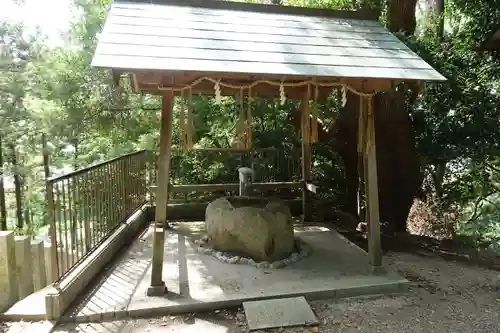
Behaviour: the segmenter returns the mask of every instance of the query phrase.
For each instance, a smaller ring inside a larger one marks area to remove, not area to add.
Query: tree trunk
[[[74,147],[73,162],[73,169],[74,171],[78,170],[79,166],[78,160],[79,154],[79,144],[78,140],[74,140],[72,143]]]
[[[416,20],[415,12],[417,0],[392,0],[388,1],[387,10],[387,17],[388,29],[392,32],[400,32],[406,35],[412,35],[415,31],[417,21]]]
[[[46,182],[47,180],[50,176],[49,154],[47,146],[47,139],[45,134],[42,134],[41,141],[42,139],[42,152],[43,162],[44,176]],[[48,224],[49,224],[49,220],[48,211],[49,207],[48,204],[48,200],[45,200],[45,207],[43,215],[43,224],[44,226]]]
[[[7,217],[6,200],[5,195],[4,178],[4,165],[2,143],[3,138],[0,135],[0,230],[6,231],[7,229]]]
[[[71,198],[70,205],[69,209],[72,210],[71,231],[71,243],[74,250],[76,248],[77,240],[77,235],[78,209],[76,209],[77,205],[76,200],[76,194],[75,190],[76,184],[72,183],[77,180],[73,178],[73,181],[68,190],[71,191]],[[73,161],[73,169],[74,171],[78,170],[79,166],[78,162],[79,152],[79,144],[78,139],[73,141],[74,150]]]
[[[398,232],[406,232],[406,221],[414,199],[421,184],[422,178],[413,127],[406,105],[411,105],[416,99],[418,92],[415,84],[410,102],[405,104],[404,92],[395,90],[385,94],[377,95],[378,118],[377,131],[377,143],[383,143],[381,150],[387,150],[379,155],[382,160],[377,163],[382,165],[382,169],[379,168],[379,177],[387,179],[384,183],[380,182],[380,192],[386,192],[388,200],[380,203],[385,212],[385,221],[389,222],[391,230]],[[415,16],[417,0],[393,0],[388,2],[387,15],[388,28],[392,32],[400,32],[407,36],[414,34],[416,27],[416,16]],[[380,141],[378,137],[386,137]]]
[[[29,218],[31,217],[30,210],[28,206],[29,205],[25,205],[24,214],[24,218],[26,225],[28,229],[27,231],[27,235],[34,236],[36,236],[32,233],[34,232],[32,222],[33,221]]]
[[[437,30],[437,34],[439,38],[442,38],[444,34],[444,16],[445,0],[434,0],[434,5],[435,5],[434,9],[435,13],[438,17],[439,21],[438,22]]]
[[[406,232],[406,221],[414,199],[420,187],[422,179],[412,123],[406,106],[404,93],[400,91],[392,91],[378,94],[374,100],[377,116],[375,121],[377,153],[377,163],[379,194],[380,216],[381,221],[387,222],[392,231],[401,232]],[[339,115],[333,126],[328,132],[319,130],[319,141],[329,143],[332,149],[340,154],[344,163],[347,189],[343,207],[344,211],[358,217],[357,201],[358,183],[364,177],[358,173],[357,133],[359,109],[359,96],[348,92],[347,105],[339,110]],[[405,35],[411,35],[415,32],[416,22],[415,12],[417,0],[393,0],[388,2],[387,19],[389,30],[393,32],[401,32]],[[380,12],[382,7],[380,1],[363,0],[359,4],[364,7],[376,8]],[[297,116],[293,112],[289,118],[293,123],[297,123]],[[419,92],[415,89],[412,98],[414,102]]]
[[[434,173],[432,175],[433,180],[436,194],[436,198],[441,199],[443,194],[443,184],[444,178],[446,171],[446,162],[442,162],[434,165],[435,167]]]
[[[50,177],[50,165],[49,154],[47,144],[47,139],[45,134],[42,134],[42,149],[43,161],[44,175],[45,179],[46,179]]]
[[[20,173],[18,160],[16,151],[15,147],[12,143],[10,146],[11,152],[11,161],[13,169],[14,178],[15,194],[16,207],[17,227],[18,229],[22,229],[24,226],[23,215],[22,192],[22,181]]]
[[[391,231],[406,232],[406,222],[409,212],[422,180],[412,124],[406,105],[404,93],[399,91],[391,91],[377,94],[374,100],[375,109],[378,114],[375,121],[377,154],[377,163],[379,194],[380,219],[388,224]],[[338,146],[338,150],[344,162],[347,181],[347,192],[344,210],[354,216],[357,216],[357,196],[359,180],[363,181],[364,175],[358,175],[357,133],[359,110],[359,97],[348,92],[347,105],[341,109],[333,131],[334,141]],[[389,29],[393,32],[401,32],[405,35],[413,34],[416,26],[415,9],[417,0],[393,0],[388,2],[387,19]],[[416,90],[412,98],[417,98]]]

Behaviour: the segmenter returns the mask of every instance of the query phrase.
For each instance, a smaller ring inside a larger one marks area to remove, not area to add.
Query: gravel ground
[[[320,323],[319,327],[277,329],[264,331],[286,333],[311,332],[345,333],[358,332],[410,333],[418,332],[461,333],[500,333],[500,272],[444,260],[434,257],[403,253],[388,253],[385,258],[387,265],[394,269],[411,281],[411,289],[409,293],[399,296],[369,297],[352,299],[317,301],[310,303]],[[147,332],[172,332],[234,333],[247,331],[243,309],[234,309],[201,314],[144,319],[82,324],[64,324],[55,329],[57,333],[82,332],[134,333]]]

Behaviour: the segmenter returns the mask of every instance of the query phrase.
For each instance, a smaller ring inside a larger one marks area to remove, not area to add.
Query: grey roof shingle
[[[445,80],[442,76],[376,21],[346,19],[331,17],[272,13],[255,11],[256,6],[252,5],[252,11],[242,10],[245,4],[239,4],[236,9],[224,9],[225,5],[199,7],[180,5],[166,1],[162,4],[149,3],[145,1],[115,1],[111,7],[91,65],[96,67],[129,70],[167,70],[307,76],[355,77],[426,80]]]

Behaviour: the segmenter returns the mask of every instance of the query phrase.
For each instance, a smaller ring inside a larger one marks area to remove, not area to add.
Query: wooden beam
[[[203,192],[222,191],[237,191],[239,188],[239,183],[230,183],[226,184],[192,184],[180,185],[170,184],[170,191],[173,193]],[[302,188],[302,182],[267,182],[265,183],[252,183],[251,188],[259,190],[268,190],[288,188]],[[158,191],[158,186],[151,186],[150,189],[156,192]]]
[[[243,153],[256,152],[274,152],[278,151],[278,149],[274,147],[260,148],[226,148],[212,147],[194,148],[193,146],[192,151],[203,152],[210,152],[208,151],[221,152],[234,153],[234,154],[238,153],[245,154]],[[173,150],[177,150],[179,149],[175,149]]]
[[[302,205],[303,221],[309,218],[309,193],[307,189],[307,183],[311,181],[312,149],[310,137],[310,132],[309,127],[310,122],[309,111],[309,100],[310,96],[307,87],[303,90],[303,94],[301,106],[301,126],[302,148],[302,181],[303,185],[302,192]]]
[[[151,283],[148,292],[148,296],[162,296],[167,290],[162,279],[164,253],[165,231],[168,228],[167,217],[169,174],[170,168],[170,156],[172,136],[173,106],[173,91],[166,91],[162,100],[162,105],[160,131],[160,144],[158,164],[158,178],[159,190],[156,194],[155,224],[153,235],[153,251],[152,266]]]
[[[279,6],[270,4],[254,3],[248,3],[228,1],[198,0],[135,0],[137,1],[155,4],[164,4],[180,6],[197,7],[226,10],[232,10],[271,14],[298,15],[302,16],[323,17],[340,18],[364,20],[377,20],[379,16],[377,9],[367,8],[362,8],[356,11],[344,10],[337,10],[318,8],[310,8],[294,6]]]
[[[218,79],[225,83],[238,86],[244,85],[248,85],[260,80],[268,80],[280,83],[283,79],[288,82],[299,82],[313,79],[312,77],[296,76],[288,76],[284,78],[278,75],[262,75],[239,73],[190,72],[156,71],[157,72],[145,71],[134,71],[138,85],[139,90],[147,93],[156,94],[162,94],[161,87],[179,89],[195,81],[200,78],[207,77]],[[388,79],[376,79],[336,77],[314,77],[315,82],[346,84],[359,91],[386,91],[391,89],[392,80]],[[252,87],[252,92],[260,97],[273,98],[278,98],[280,94],[279,86],[271,85],[267,83],[262,83]],[[209,81],[203,81],[192,88],[192,93],[214,95],[214,83]],[[301,100],[305,86],[297,87],[286,87],[285,91],[288,99]],[[323,100],[329,96],[334,87],[320,87],[319,92],[319,100]],[[241,91],[238,89],[232,89],[221,86],[221,94],[227,96],[233,96]],[[180,95],[180,91],[174,91],[175,96]]]
[[[370,264],[376,272],[381,270],[382,262],[382,254],[380,230],[379,202],[378,193],[377,159],[376,150],[375,115],[376,111],[373,101],[373,97],[365,97],[364,107],[366,115],[366,144],[365,148],[366,160],[366,177],[365,184],[367,207],[367,216],[369,232],[368,239],[368,252]]]

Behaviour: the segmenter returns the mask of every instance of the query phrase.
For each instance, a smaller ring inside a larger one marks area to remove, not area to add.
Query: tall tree
[[[14,177],[17,210],[16,215],[18,219],[17,225],[22,228],[23,224],[22,214],[23,206],[21,189],[22,185],[21,172],[22,167],[18,163],[15,153],[20,148],[15,146],[20,144],[25,136],[25,130],[31,127],[32,120],[30,115],[25,106],[25,97],[30,93],[31,71],[30,66],[36,57],[37,53],[37,43],[34,38],[26,38],[24,27],[20,24],[10,24],[2,21],[0,24],[0,135],[5,145],[10,148],[10,157],[11,166],[10,170]]]
[[[6,231],[8,227],[7,224],[7,216],[6,199],[5,195],[4,174],[3,143],[3,139],[1,135],[0,136],[0,230]]]

